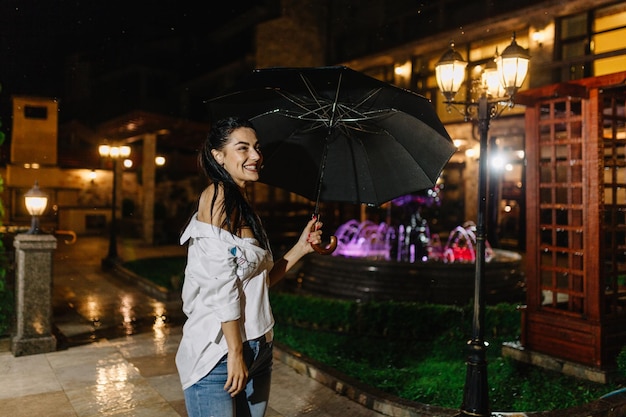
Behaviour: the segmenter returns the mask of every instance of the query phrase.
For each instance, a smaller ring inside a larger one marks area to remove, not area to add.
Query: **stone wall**
[[[262,68],[278,66],[292,67],[311,66],[319,66],[325,64],[326,39],[327,13],[326,3],[313,0],[282,0],[283,13],[282,17],[257,25],[255,62],[257,67]]]

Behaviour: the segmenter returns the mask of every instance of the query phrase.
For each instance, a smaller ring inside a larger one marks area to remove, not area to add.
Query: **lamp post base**
[[[101,260],[101,266],[103,270],[108,270],[113,269],[117,264],[118,266],[121,262],[122,264],[122,259],[119,257],[115,256],[111,257],[112,256],[107,256]]]
[[[11,345],[11,351],[15,357],[45,353],[53,352],[57,350],[57,338],[53,335],[48,335],[50,336],[24,338],[17,336],[13,337]]]
[[[29,234],[40,234],[42,233],[40,229],[39,216],[35,215],[32,215],[31,220],[31,225],[30,229],[25,233]]]

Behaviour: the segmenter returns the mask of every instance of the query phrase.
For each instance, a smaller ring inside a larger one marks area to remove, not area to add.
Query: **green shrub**
[[[14,297],[15,299],[14,291],[9,286],[7,282],[7,265],[8,261],[5,252],[4,245],[0,239],[0,336],[8,334],[12,325],[15,312]]]
[[[9,287],[7,280],[8,260],[4,244],[2,240],[0,240],[0,335],[8,334],[13,322],[15,308],[14,303],[14,298],[15,298],[13,289]],[[2,202],[0,199],[0,219],[4,217],[4,207]],[[4,180],[0,176],[0,194],[3,190],[4,186]],[[4,140],[4,133],[0,131],[0,145]]]
[[[304,296],[298,297],[292,295],[279,293],[271,293],[272,301],[272,307],[275,317],[280,317],[285,323],[297,326],[321,330],[338,331],[336,332],[350,331],[352,325],[349,319],[354,316],[355,304],[351,302]]]
[[[277,321],[286,324],[307,328],[367,336],[392,338],[402,340],[434,340],[442,334],[468,334],[471,324],[471,308],[446,305],[393,301],[360,303],[349,301],[276,292],[271,292],[272,308]],[[487,308],[486,318],[490,324],[490,335],[515,338],[519,335],[520,315],[514,305],[502,304]]]

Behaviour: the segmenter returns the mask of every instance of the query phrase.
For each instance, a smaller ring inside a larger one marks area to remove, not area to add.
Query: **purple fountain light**
[[[431,236],[427,223],[418,216],[412,216],[409,225],[400,225],[397,230],[385,223],[376,224],[368,220],[361,222],[353,219],[341,225],[335,233],[338,242],[337,247],[333,255],[354,258],[361,258],[390,260],[413,263],[417,262],[436,261],[447,263],[461,262],[466,263],[475,261],[475,225],[471,222],[467,222],[463,225],[455,228],[450,234],[446,244],[443,246],[437,234]],[[486,260],[488,263],[493,258],[493,252],[487,241]]]
[[[379,259],[390,260],[390,243],[396,235],[396,231],[385,223],[377,225],[370,221],[359,222],[355,220],[350,220],[339,227],[335,233],[338,241],[337,248],[333,254],[348,257]]]

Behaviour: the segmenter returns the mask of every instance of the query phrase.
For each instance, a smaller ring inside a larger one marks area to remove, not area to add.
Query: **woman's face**
[[[220,165],[222,165],[231,176],[237,185],[243,188],[246,182],[259,180],[259,172],[262,164],[263,158],[260,150],[260,146],[254,130],[246,127],[242,127],[233,130],[222,150],[213,150],[212,152],[214,157]]]

